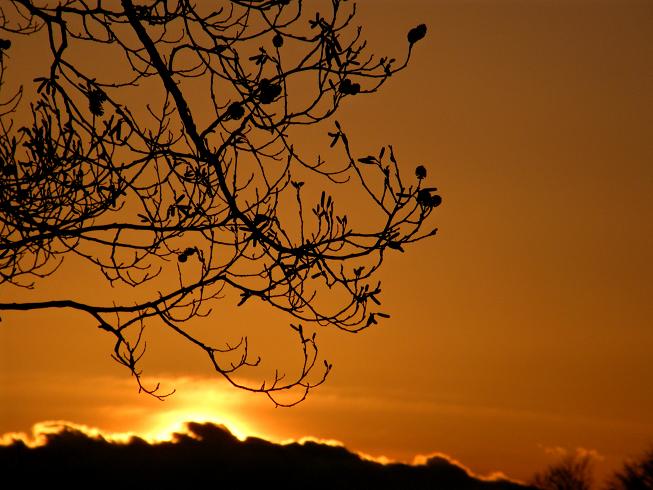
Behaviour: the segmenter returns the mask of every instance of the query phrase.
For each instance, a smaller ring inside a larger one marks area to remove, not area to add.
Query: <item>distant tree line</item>
[[[542,472],[536,473],[530,483],[533,487],[543,490],[591,490],[597,488],[604,490],[653,490],[653,445],[650,449],[636,459],[626,461],[603,485],[595,485],[592,460],[590,455],[570,455],[551,465]]]

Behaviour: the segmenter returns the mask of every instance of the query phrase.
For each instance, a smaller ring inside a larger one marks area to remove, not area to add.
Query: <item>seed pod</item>
[[[244,115],[245,111],[242,104],[238,102],[233,102],[235,103],[230,104],[227,110],[227,114],[230,119],[237,120],[241,119]]]
[[[349,79],[344,79],[340,85],[340,92],[345,95],[357,95],[360,91],[361,87],[359,83],[354,83]]]
[[[281,86],[277,84],[273,84],[270,80],[266,79],[262,79],[260,83],[259,92],[258,98],[262,104],[267,104],[271,103],[281,94],[282,90]]]
[[[411,29],[408,33],[407,36],[408,41],[411,45],[419,41],[424,38],[426,34],[427,28],[425,24],[421,24]]]

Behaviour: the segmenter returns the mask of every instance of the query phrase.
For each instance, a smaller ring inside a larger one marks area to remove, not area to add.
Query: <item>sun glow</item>
[[[184,409],[165,412],[156,415],[150,429],[143,434],[143,438],[151,442],[171,441],[175,433],[180,433],[184,434],[188,433],[186,425],[189,422],[202,423],[210,423],[223,426],[232,434],[241,441],[244,441],[248,436],[253,435],[242,421],[234,420],[234,417],[220,413],[213,413],[209,410],[182,410]]]
[[[166,401],[163,409],[144,416],[141,433],[144,438],[153,442],[171,440],[174,433],[187,433],[186,423],[190,422],[205,423],[209,422],[218,425],[222,425],[241,441],[250,436],[265,436],[245,419],[243,407],[248,406],[246,395],[214,381],[198,378],[176,378],[169,383],[177,388],[175,395]]]

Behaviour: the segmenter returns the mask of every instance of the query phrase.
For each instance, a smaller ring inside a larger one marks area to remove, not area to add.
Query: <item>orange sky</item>
[[[437,210],[438,237],[389,258],[384,273],[384,308],[393,318],[359,335],[321,331],[321,352],[335,367],[328,381],[297,408],[276,410],[262,397],[233,391],[211,376],[203,357],[164,333],[152,332],[146,373],[179,391],[172,399],[162,403],[138,394],[127,373],[108,358],[112,341],[82,315],[63,312],[5,313],[0,324],[0,432],[23,430],[42,420],[62,419],[114,431],[155,432],[186,417],[222,419],[243,431],[281,440],[306,436],[340,440],[353,449],[410,462],[417,454],[444,452],[482,475],[498,470],[524,480],[563,450],[596,450],[600,475],[653,442],[653,345],[651,285],[653,274],[653,166],[653,5],[650,1],[532,0],[525,1],[360,0],[359,18],[376,52],[400,56],[407,29],[422,21],[430,26],[427,37],[418,47],[412,65],[372,97],[355,97],[338,115],[361,155],[391,142],[407,168],[424,162],[433,183],[441,189],[446,204]],[[261,349],[267,356],[284,355],[288,318],[255,305],[240,310],[227,303],[219,318],[235,328],[253,328]],[[41,284],[42,296],[61,294],[71,287],[93,292],[95,273],[74,264]],[[30,49],[15,41],[11,69],[29,71]],[[2,301],[19,300],[23,292],[0,288]],[[329,145],[326,136],[314,149]]]

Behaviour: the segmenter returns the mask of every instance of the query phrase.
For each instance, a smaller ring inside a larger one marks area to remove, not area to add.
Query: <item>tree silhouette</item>
[[[615,473],[606,486],[606,490],[653,490],[653,447],[636,460],[624,463],[622,469]]]
[[[339,107],[351,98],[376,92],[391,76],[406,68],[416,43],[427,34],[423,24],[408,31],[404,61],[371,55],[359,27],[353,26],[357,5],[343,0],[304,4],[301,0],[229,0],[193,3],[188,0],[116,0],[112,2],[11,0],[0,5],[0,28],[8,39],[0,39],[0,81],[2,85],[14,45],[26,36],[41,36],[49,57],[47,70],[35,80],[30,120],[18,128],[17,113],[23,89],[0,96],[0,285],[32,288],[37,280],[55,273],[66,257],[79,257],[94,267],[113,286],[133,287],[137,298],[94,304],[71,299],[0,304],[0,311],[68,308],[84,312],[116,339],[112,357],[131,371],[141,390],[160,398],[167,396],[157,386],[145,386],[139,362],[145,350],[144,327],[151,322],[161,323],[205,353],[214,369],[236,387],[267,394],[276,404],[292,405],[304,399],[309,390],[324,381],[332,366],[318,363],[316,337],[304,325],[329,326],[355,333],[389,316],[379,309],[381,287],[374,277],[389,249],[403,251],[406,245],[436,234],[425,222],[442,200],[433,187],[425,187],[426,168],[420,165],[402,173],[391,145],[367,155],[355,155],[344,127],[332,118]],[[279,370],[251,385],[238,375],[243,368],[259,366],[261,359],[251,353],[246,335],[218,346],[203,342],[187,326],[189,320],[208,315],[217,300],[236,292],[238,306],[257,299],[290,315],[303,361],[293,377]],[[307,157],[292,139],[294,131],[323,121],[327,124],[329,152],[339,152],[338,158]],[[291,389],[299,390],[292,401],[280,401],[279,396]],[[348,211],[335,204],[345,196]]]
[[[535,474],[531,482],[531,485],[541,490],[590,490],[593,484],[592,467],[592,462],[589,455],[568,455],[558,462],[551,465],[542,472]]]

